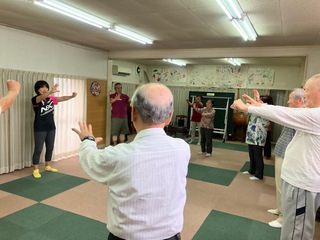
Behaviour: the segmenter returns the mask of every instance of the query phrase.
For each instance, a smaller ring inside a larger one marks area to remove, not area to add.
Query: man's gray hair
[[[173,110],[173,97],[170,89],[163,85],[158,83],[148,83],[150,84],[145,84],[138,87],[135,92],[133,96],[131,105],[134,106],[138,114],[142,121],[146,123],[159,124],[165,123],[169,118]],[[156,87],[165,88],[169,94],[166,96],[162,96],[161,94],[157,95],[157,92],[153,91],[148,91],[150,87]]]
[[[304,104],[305,102],[304,93],[305,93],[304,89],[300,88],[296,88],[292,91],[294,92],[294,96],[295,100],[303,99],[302,100]]]

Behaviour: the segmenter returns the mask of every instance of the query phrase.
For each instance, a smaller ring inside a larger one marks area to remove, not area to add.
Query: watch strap
[[[82,141],[87,140],[95,141],[95,138],[93,136],[89,135],[87,136],[85,136]]]

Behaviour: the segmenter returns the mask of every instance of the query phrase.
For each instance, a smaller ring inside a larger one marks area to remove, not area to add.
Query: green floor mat
[[[225,143],[221,142],[213,141],[213,148],[220,148],[230,150],[240,151],[244,152],[248,152],[248,146],[246,145],[237,144],[229,143]]]
[[[272,165],[264,164],[264,176],[273,177],[275,177],[275,169],[274,165]],[[247,171],[248,171],[250,167],[250,163],[248,160],[241,169],[240,171],[242,172]]]
[[[211,167],[196,164],[190,163],[189,164],[188,169],[188,173],[187,177],[193,179],[216,184],[227,186],[229,186],[235,177],[238,173],[237,171],[228,170]]]
[[[248,152],[248,145],[243,145],[239,144],[229,143],[223,142],[225,143],[218,141],[213,141],[212,144],[213,148],[219,148],[224,149],[237,151]],[[197,144],[198,142],[197,138],[192,144]],[[188,142],[191,140],[186,141]]]
[[[73,239],[82,240],[87,240],[91,239],[98,240],[107,240],[109,232],[106,228],[106,224],[75,214],[59,209],[39,203],[24,209],[0,219],[0,225],[1,239],[28,240],[69,240]]]
[[[6,183],[0,185],[0,190],[8,192],[40,202],[41,201],[72,188],[89,181],[88,179],[81,178],[63,174],[61,173],[43,172],[41,173],[42,177],[37,179],[32,176],[29,176],[22,178]]]
[[[272,228],[268,224],[230,214],[225,213],[218,211],[212,210],[200,228],[192,239],[193,240],[280,240],[281,229]]]

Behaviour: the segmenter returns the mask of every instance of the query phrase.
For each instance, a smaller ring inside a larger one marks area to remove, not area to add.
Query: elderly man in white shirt
[[[306,108],[291,108],[276,106],[261,105],[247,95],[243,95],[249,104],[244,104],[240,99],[235,101],[231,108],[244,112],[249,112],[277,123],[297,130],[295,135],[286,150],[281,174],[282,184],[281,198],[283,210],[283,222],[281,234],[281,240],[308,240],[313,239],[315,224],[315,220],[316,212],[320,205],[320,107],[320,73],[311,77],[305,84],[305,102]]]
[[[7,95],[0,99],[0,115],[6,111],[14,102],[14,101],[19,93],[20,89],[20,83],[16,81],[12,80],[7,80],[7,85],[8,91]]]
[[[129,144],[120,144],[114,147],[109,146],[101,150],[97,148],[96,142],[102,139],[94,138],[92,134],[92,128],[84,123],[79,122],[80,130],[73,129],[79,136],[82,141],[79,152],[79,162],[86,173],[95,180],[109,186],[107,227],[110,232],[109,239],[148,240],[173,239],[180,239],[180,232],[183,226],[183,211],[186,199],[186,178],[190,156],[190,147],[185,141],[167,136],[163,129],[171,120],[173,112],[173,97],[171,92],[166,86],[156,83],[150,83],[139,87],[135,92],[132,98],[132,120],[137,132],[135,139]]]

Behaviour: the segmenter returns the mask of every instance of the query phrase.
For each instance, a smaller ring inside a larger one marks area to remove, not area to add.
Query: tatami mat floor
[[[0,239],[52,239],[106,239],[107,232],[105,228],[107,211],[107,187],[90,179],[82,170],[78,163],[77,156],[64,160],[53,162],[52,166],[59,169],[59,174],[49,173],[36,181],[46,181],[51,190],[46,192],[31,176],[32,169],[28,168],[8,174],[0,175]],[[239,239],[247,240],[259,239],[274,240],[279,239],[280,231],[272,228],[266,224],[277,218],[266,211],[276,206],[274,177],[270,176],[265,176],[263,181],[250,181],[247,176],[242,174],[241,170],[248,160],[248,153],[240,149],[232,150],[232,144],[224,149],[220,141],[214,147],[212,157],[207,157],[197,154],[201,146],[191,145],[191,157],[187,185],[187,200],[184,212],[184,227],[182,233],[182,239],[187,240],[196,239],[207,240],[216,239],[220,240]],[[320,223],[317,221],[314,239],[320,239]],[[274,159],[264,161],[271,169],[274,164]],[[63,223],[64,218],[77,224],[71,224]],[[39,189],[40,193],[35,192],[30,195],[31,188],[33,191]],[[40,214],[39,219],[33,216],[35,214]],[[236,143],[239,147],[246,144]],[[59,229],[59,233],[54,233]]]

